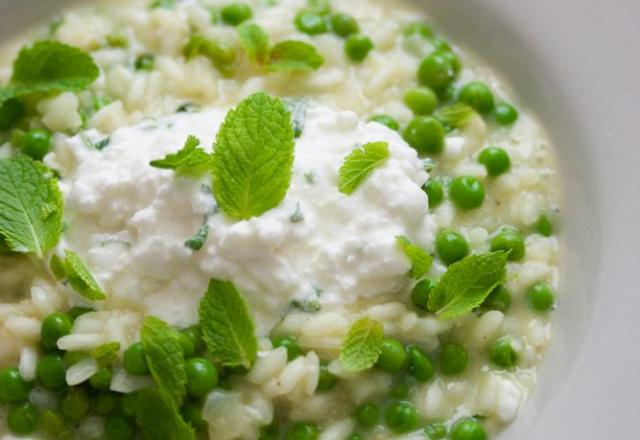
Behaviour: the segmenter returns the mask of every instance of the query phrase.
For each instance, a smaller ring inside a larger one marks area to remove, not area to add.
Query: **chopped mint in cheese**
[[[293,223],[298,223],[304,221],[304,216],[300,207],[300,202],[296,203],[296,208],[294,212],[290,217],[290,222]]]

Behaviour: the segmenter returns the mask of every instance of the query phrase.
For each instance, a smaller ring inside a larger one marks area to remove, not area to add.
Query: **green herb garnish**
[[[207,292],[200,303],[199,310],[200,324],[203,338],[211,355],[216,362],[228,367],[242,367],[249,369],[256,359],[257,353],[257,343],[254,325],[247,309],[247,305],[232,283],[215,280],[211,280]]]
[[[314,46],[301,41],[287,40],[277,44],[270,50],[270,56],[269,69],[273,71],[299,71],[301,72],[315,70],[319,69],[324,63],[324,58],[319,54]]]
[[[432,256],[420,247],[414,244],[405,236],[397,236],[396,239],[398,244],[412,264],[409,273],[409,277],[416,279],[420,279],[428,272],[431,267],[433,260]]]
[[[182,149],[175,153],[166,155],[163,159],[154,160],[149,163],[153,167],[164,169],[173,169],[179,175],[197,176],[211,169],[212,165],[212,154],[208,153],[203,149],[199,147],[200,141],[197,137],[189,135]]]
[[[141,343],[152,375],[159,389],[172,398],[176,405],[180,405],[186,393],[187,376],[185,370],[185,360],[176,330],[163,321],[153,316],[149,316],[144,319],[141,331]]]
[[[195,434],[190,425],[185,422],[180,413],[178,407],[170,397],[156,389],[144,389],[131,394],[130,408],[135,415],[136,420],[143,432],[143,438],[146,440],[195,440]]]
[[[69,284],[76,292],[85,298],[93,301],[106,299],[106,295],[93,276],[87,266],[78,254],[68,249],[65,252],[65,257],[64,264],[65,270]]]
[[[368,317],[363,317],[357,321],[352,325],[342,343],[340,354],[340,360],[344,369],[351,372],[357,372],[366,370],[372,367],[378,359],[382,350],[384,334],[382,325]]]
[[[89,54],[77,48],[55,41],[46,40],[37,42],[33,46],[22,48],[13,66],[13,74],[10,82],[7,86],[0,88],[0,103],[9,99],[39,92],[45,93],[66,91],[75,92],[84,90],[99,77],[99,70]]]
[[[294,154],[294,137],[291,121],[291,117],[280,100],[260,91],[242,101],[235,109],[229,112],[217,135],[216,146],[213,161],[213,187],[215,199],[223,212],[229,216],[238,219],[246,219],[257,216],[277,206],[285,196],[290,184]]]
[[[269,62],[270,54],[270,42],[268,34],[264,30],[263,28],[254,23],[246,22],[238,26],[237,28],[240,44],[246,53],[250,61],[256,64],[263,65],[267,64]]]
[[[479,255],[470,255],[451,265],[442,277],[429,298],[428,308],[442,319],[451,319],[465,314],[480,306],[495,287],[504,282],[506,275],[506,265],[508,258],[509,252],[498,251]]]
[[[119,354],[120,348],[120,342],[110,342],[101,345],[93,349],[90,354],[96,361],[100,366],[106,366],[110,365],[117,360]]]
[[[2,240],[11,251],[22,253],[33,253],[41,258],[58,243],[62,232],[63,200],[57,182],[51,171],[40,163],[33,160],[26,156],[19,156],[12,159],[0,159],[0,236]]]
[[[379,166],[386,161],[389,156],[388,144],[385,142],[374,142],[366,144],[355,150],[345,158],[344,162],[339,171],[339,191],[348,195],[352,194],[365,179]]]

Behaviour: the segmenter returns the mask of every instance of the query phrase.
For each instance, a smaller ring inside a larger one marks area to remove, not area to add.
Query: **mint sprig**
[[[200,141],[197,137],[189,135],[182,149],[175,153],[166,155],[163,159],[154,160],[149,163],[153,167],[164,169],[174,169],[177,175],[197,176],[212,169],[212,155],[199,147]]]
[[[62,232],[63,200],[53,173],[40,163],[33,160],[26,156],[19,156],[12,159],[0,159],[0,237],[11,251],[22,253],[33,253],[41,258],[58,243]]]
[[[352,325],[342,343],[340,354],[340,360],[343,367],[346,371],[355,372],[363,371],[369,369],[377,362],[382,350],[384,336],[382,324],[368,317],[363,317],[357,321]]]
[[[0,88],[0,103],[12,98],[19,97],[38,92],[44,93],[69,91],[74,92],[84,90],[99,77],[99,70],[90,55],[78,48],[55,41],[46,40],[37,42],[33,45],[22,49],[14,63],[12,77],[9,85]]]
[[[249,22],[245,22],[238,26],[237,29],[240,44],[251,62],[260,65],[264,65],[268,63],[270,58],[270,42],[269,37],[265,30],[257,24]]]
[[[67,249],[65,253],[64,267],[69,285],[79,294],[85,298],[93,301],[106,299],[106,295],[91,273],[90,270],[78,254],[71,250]]]
[[[464,103],[458,103],[443,107],[436,111],[434,116],[449,130],[462,127],[476,114],[472,107]]]
[[[153,316],[146,316],[141,329],[141,342],[152,376],[160,390],[170,396],[177,405],[181,404],[186,393],[187,376],[185,370],[185,361],[182,349],[176,331],[165,322]]]
[[[365,144],[361,147],[356,149],[346,157],[339,171],[339,191],[348,195],[352,194],[375,169],[381,165],[388,159],[389,155],[388,143],[384,142],[373,142]]]
[[[408,274],[411,278],[418,279],[422,278],[427,273],[431,267],[433,260],[432,256],[420,247],[414,244],[405,236],[397,236],[396,241],[407,257],[410,261],[411,267]]]
[[[470,255],[450,266],[438,283],[429,299],[428,308],[442,319],[451,319],[465,314],[480,306],[494,288],[503,283],[506,277],[506,265],[508,258],[509,252],[500,251],[476,255]]]
[[[262,91],[245,99],[233,110],[228,113],[217,135],[213,166],[213,190],[216,201],[224,213],[236,219],[249,219],[277,206],[285,196],[290,184],[294,154],[294,136],[290,114],[286,110],[281,100],[271,97]]]
[[[257,342],[254,325],[248,311],[246,303],[232,283],[216,280],[211,280],[208,289],[199,306],[199,317],[202,335],[210,354],[216,362],[228,367],[242,367],[249,369],[256,359],[257,355]]]
[[[195,440],[195,434],[190,425],[185,422],[180,413],[179,408],[173,400],[169,396],[157,389],[143,389],[133,393],[130,401],[131,409],[135,415],[137,423],[141,428],[143,432],[143,438],[146,440]]]

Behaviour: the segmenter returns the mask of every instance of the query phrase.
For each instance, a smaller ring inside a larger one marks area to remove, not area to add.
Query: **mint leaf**
[[[176,330],[163,321],[153,316],[149,316],[144,319],[141,331],[141,343],[152,375],[159,389],[172,398],[176,405],[180,406],[186,393],[187,378],[185,368],[185,360]]]
[[[200,302],[199,313],[202,336],[212,357],[216,362],[228,367],[236,367],[240,366],[249,369],[257,357],[257,343],[254,325],[248,312],[246,303],[232,283],[212,279],[209,284],[208,291]]]
[[[65,259],[64,264],[65,270],[69,284],[77,293],[89,300],[102,300],[106,299],[106,295],[98,284],[88,268],[79,255],[72,251],[67,249],[65,252]]]
[[[186,241],[185,242],[185,246],[186,246],[194,251],[199,251],[204,245],[208,237],[209,231],[210,229],[208,224],[204,224],[198,231],[195,235]]]
[[[433,259],[432,256],[420,247],[414,244],[405,236],[397,236],[396,239],[398,244],[409,259],[411,263],[411,267],[409,273],[410,278],[420,279],[428,272],[431,267]]]
[[[11,251],[23,253],[31,252],[42,258],[44,254],[58,243],[62,230],[63,202],[57,182],[51,171],[39,163],[26,156],[21,156],[11,159],[0,159],[0,236]]]
[[[363,317],[357,321],[352,325],[342,343],[340,354],[340,360],[344,369],[351,372],[357,372],[369,369],[375,364],[381,354],[384,335],[382,325],[368,317]]]
[[[132,407],[137,423],[141,427],[143,434],[143,438],[149,440],[195,440],[195,434],[192,428],[185,422],[180,413],[178,407],[170,397],[156,389],[143,389],[134,393],[132,399]]]
[[[506,274],[506,264],[509,252],[498,251],[479,255],[470,255],[450,266],[440,280],[429,299],[428,308],[442,319],[451,319],[466,314],[482,304],[491,291],[505,280]]]
[[[119,354],[120,348],[120,342],[110,342],[101,345],[93,349],[90,353],[91,357],[93,357],[100,366],[107,366],[113,364],[117,359]]]
[[[213,166],[213,190],[217,203],[224,213],[237,219],[246,219],[257,216],[277,206],[285,196],[290,184],[294,154],[294,137],[290,116],[279,99],[271,97],[262,91],[245,99],[233,110],[229,112],[217,135]]]
[[[149,7],[152,9],[159,8],[164,8],[168,9],[173,8],[176,4],[176,0],[154,0],[150,3]]]
[[[84,90],[99,77],[99,70],[90,55],[80,49],[55,41],[44,40],[36,43],[32,46],[23,48],[20,52],[13,66],[13,73],[10,84],[0,89],[0,103],[12,98],[18,97],[37,92],[61,92],[66,91],[75,92]]]
[[[349,155],[345,159],[339,171],[339,191],[348,195],[352,194],[363,181],[373,172],[375,168],[381,165],[389,156],[388,144],[385,142],[373,142],[366,144],[355,150]]]
[[[200,141],[196,136],[189,135],[182,149],[175,153],[166,155],[163,159],[154,160],[149,163],[153,167],[164,169],[173,169],[179,175],[184,175],[197,176],[211,169],[212,165],[212,155],[199,147]]]
[[[458,103],[443,107],[436,111],[434,116],[447,128],[450,130],[464,126],[474,115],[475,113],[474,109],[465,103]]]
[[[271,49],[269,68],[272,71],[308,71],[320,69],[324,62],[324,58],[319,54],[314,46],[301,41],[288,40],[277,44]]]
[[[255,23],[245,22],[238,26],[237,29],[240,44],[246,53],[250,61],[253,63],[261,65],[268,63],[270,56],[270,43],[268,34],[264,30],[264,29]]]

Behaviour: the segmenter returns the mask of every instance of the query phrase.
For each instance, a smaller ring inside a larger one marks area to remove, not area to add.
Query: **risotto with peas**
[[[558,172],[545,132],[493,72],[435,32],[421,10],[402,0],[244,0],[117,0],[74,8],[3,46],[0,52],[0,430],[1,438],[223,440],[491,439],[517,416],[537,380],[538,368],[551,335],[550,317],[559,283]]]

